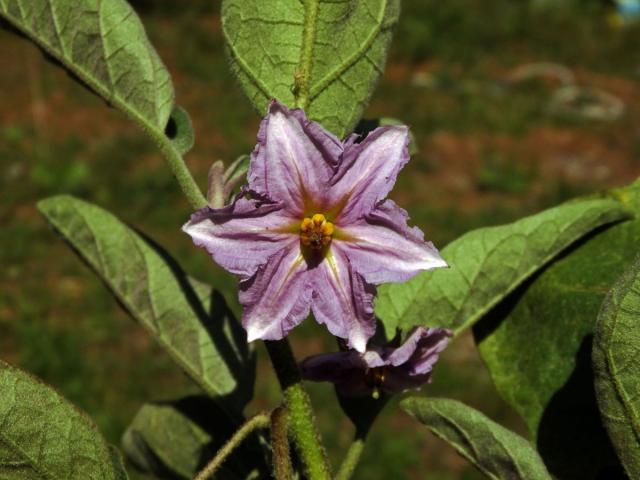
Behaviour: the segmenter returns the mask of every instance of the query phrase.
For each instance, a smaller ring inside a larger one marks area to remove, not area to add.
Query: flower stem
[[[267,428],[271,421],[269,413],[263,412],[256,415],[245,422],[216,454],[212,460],[208,463],[202,471],[198,473],[194,480],[206,480],[212,478],[215,473],[234,449],[238,447],[241,442],[251,433],[255,430],[261,428]]]
[[[304,110],[307,108],[309,100],[309,94],[311,87],[311,70],[316,33],[319,4],[319,0],[306,0],[304,3],[305,11],[302,41],[300,59],[295,73],[294,84],[295,106]]]
[[[309,398],[302,385],[299,370],[287,339],[276,341],[264,341],[279,380],[288,412],[288,421],[289,433],[304,465],[308,480],[330,480],[331,476],[329,463],[324,449],[320,440]]]
[[[349,480],[353,474],[359,462],[366,440],[366,432],[364,433],[356,432],[355,437],[341,465],[335,478],[335,480]]]
[[[283,407],[277,407],[271,414],[271,425],[270,429],[271,433],[273,475],[276,480],[291,480],[293,477],[293,471],[291,463],[288,434],[288,415],[287,410]]]

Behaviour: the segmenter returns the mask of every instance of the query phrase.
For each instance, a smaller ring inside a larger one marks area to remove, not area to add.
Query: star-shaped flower
[[[317,123],[308,120],[302,110],[292,110],[273,100],[258,132],[258,142],[252,154],[248,175],[248,186],[226,207],[219,209],[206,207],[194,213],[183,229],[225,269],[240,276],[239,299],[244,308],[242,321],[250,341],[257,339],[277,340],[282,338],[312,312],[318,322],[326,325],[333,335],[347,339],[353,348],[364,352],[368,340],[376,330],[373,309],[374,285],[386,282],[406,281],[420,271],[447,266],[433,245],[424,241],[421,230],[407,227],[407,213],[385,197],[393,186],[399,171],[408,161],[408,129],[404,126],[387,126],[376,129],[360,142],[358,136],[352,135],[343,143]]]
[[[400,348],[390,346],[372,347],[363,354],[353,350],[318,355],[306,358],[300,365],[303,378],[314,381],[329,381],[334,383],[341,394],[347,396],[360,396],[373,395],[376,399],[381,392],[388,394],[398,393],[411,388],[417,388],[426,383],[430,382],[432,369],[438,358],[440,352],[447,346],[451,332],[445,329],[417,327]]]

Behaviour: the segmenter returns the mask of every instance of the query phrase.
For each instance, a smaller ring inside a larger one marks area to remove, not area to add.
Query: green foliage
[[[472,325],[515,288],[573,242],[600,226],[629,216],[628,212],[620,203],[604,199],[571,202],[503,226],[483,228],[467,233],[444,248],[441,254],[451,268],[421,273],[406,283],[385,285],[380,288],[376,304],[376,312],[384,324],[388,336],[392,337],[396,327],[406,328],[416,325],[447,327],[457,333]]]
[[[75,408],[52,389],[28,374],[0,360],[0,446],[0,478],[16,480],[52,479],[87,480],[123,480],[127,478],[118,453],[110,449],[89,417]]]
[[[435,435],[447,442],[488,477],[495,480],[550,480],[551,478],[538,454],[528,441],[494,422],[481,413],[457,401],[448,399],[409,397],[401,402],[400,406],[407,412],[430,429]]]
[[[638,362],[640,350],[640,260],[636,261],[615,284],[605,300],[596,324],[592,356],[598,405],[610,438],[630,478],[640,478],[640,366]]]
[[[174,107],[174,92],[169,74],[147,37],[143,26],[135,12],[125,0],[87,0],[80,9],[74,0],[0,0],[0,15],[65,67],[77,78],[108,103],[120,110],[137,123],[158,142],[164,142],[166,133],[173,148],[181,154],[187,151],[193,143],[193,131],[186,111]]]
[[[226,306],[222,297],[208,286],[186,277],[174,260],[158,246],[131,229],[109,213],[96,206],[69,196],[57,196],[39,202],[38,208],[79,254],[105,282],[117,298],[126,308],[156,339],[182,368],[210,395],[216,399],[225,410],[235,416],[241,411],[252,396],[255,368],[253,355],[248,350],[245,334]]]
[[[350,0],[342,2],[330,2],[287,0],[223,0],[222,5],[223,31],[232,68],[244,91],[257,110],[262,114],[271,98],[276,98],[288,105],[304,107],[311,119],[321,122],[327,128],[342,137],[349,133],[358,121],[372,93],[375,83],[383,70],[392,29],[399,19],[399,0]]]
[[[123,436],[123,448],[129,459],[138,469],[160,478],[176,479],[174,478],[192,479],[240,425],[229,419],[219,407],[208,398],[200,396],[190,396],[171,402],[161,402],[144,404]],[[265,471],[262,448],[257,445],[256,438],[252,437],[226,461],[220,473],[220,478],[243,479],[253,470]]]
[[[531,281],[515,292],[475,328],[481,354],[501,395],[525,420],[551,473],[562,478],[575,479],[595,478],[603,468],[609,468],[617,463],[600,420],[596,403],[590,357],[596,318],[605,295],[636,254],[640,235],[640,220],[634,219],[597,232],[580,242]],[[612,194],[636,212],[640,211],[637,185]]]

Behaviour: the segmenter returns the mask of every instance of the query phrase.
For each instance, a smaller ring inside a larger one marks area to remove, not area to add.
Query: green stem
[[[319,5],[319,0],[306,0],[304,3],[305,7],[305,11],[302,42],[300,59],[296,70],[294,82],[295,106],[299,108],[306,109],[309,101],[309,94],[311,86],[311,69],[313,57],[313,52],[316,36],[317,21]]]
[[[302,385],[299,370],[287,339],[276,341],[264,341],[281,386],[288,414],[289,433],[303,463],[308,480],[330,480],[331,476],[329,463],[324,449],[321,443],[319,433],[315,424],[315,419],[309,398]]]
[[[291,480],[293,477],[293,471],[291,463],[288,434],[288,415],[287,410],[283,407],[277,407],[271,414],[271,425],[270,429],[271,433],[273,475],[276,480]]]
[[[198,209],[207,205],[207,200],[193,178],[182,157],[163,133],[147,127],[143,124],[141,124],[153,140],[161,152],[183,192],[190,204],[194,209]]]
[[[349,480],[353,474],[359,462],[366,440],[366,433],[361,434],[357,432],[355,438],[346,454],[335,478],[335,480]]]
[[[263,412],[256,415],[245,422],[216,454],[214,457],[193,480],[206,480],[212,478],[215,473],[234,449],[238,447],[241,442],[251,433],[255,430],[261,428],[267,428],[270,423],[270,413]]]

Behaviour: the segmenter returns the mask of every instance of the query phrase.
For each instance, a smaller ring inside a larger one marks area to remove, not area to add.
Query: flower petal
[[[239,286],[239,296],[240,302],[244,308],[243,312],[242,323],[247,332],[247,340],[250,342],[257,339],[270,340],[280,340],[292,329],[308,316],[310,309],[312,289],[309,283],[308,267],[300,251],[298,243],[291,245],[270,257],[266,265],[260,267],[254,276],[241,282]]]
[[[452,334],[449,330],[441,328],[431,328],[417,327],[401,346],[393,351],[386,359],[386,363],[395,366],[401,366],[413,374],[421,374],[429,372],[433,365],[438,360],[438,355],[447,345]]]
[[[339,169],[332,181],[330,196],[331,205],[339,211],[335,221],[337,226],[344,227],[370,213],[377,203],[385,198],[395,183],[398,174],[401,169],[409,160],[408,145],[409,139],[408,128],[404,126],[387,126],[377,128],[372,132],[360,143],[351,144],[346,146]]]
[[[258,142],[252,154],[248,176],[250,188],[284,204],[284,209],[301,218],[306,208],[322,208],[325,202],[326,192],[342,151],[342,143],[317,123],[309,121],[301,110],[290,110],[282,104],[274,100],[269,106],[267,116],[263,119],[258,135]]]
[[[361,276],[354,272],[348,259],[333,248],[326,258],[310,271],[313,275],[313,296],[312,311],[317,321],[326,325],[333,335],[347,339],[350,346],[361,352],[365,351],[368,339],[374,334],[376,326],[373,311],[373,298],[375,294],[375,288],[371,285],[367,284]]]
[[[191,236],[195,244],[206,249],[215,262],[227,270],[244,278],[252,276],[260,266],[265,264],[270,256],[292,243],[298,243],[298,236],[281,232],[298,221],[285,212],[280,204],[272,203],[262,203],[253,199],[247,199],[241,193],[231,204],[221,209],[205,207],[195,212],[182,229]]]
[[[348,351],[331,353],[312,356],[307,358],[301,362],[300,366],[302,377],[307,380],[316,381],[328,381],[333,382],[340,393],[346,396],[362,396],[369,395],[372,389],[366,382],[365,372],[367,367],[359,353],[353,350]]]
[[[373,284],[406,281],[421,271],[448,266],[431,242],[425,242],[421,231],[416,227],[410,229],[407,225],[408,215],[391,200],[385,200],[364,218],[342,228],[345,240],[334,240],[335,248],[341,249],[349,259],[355,271],[362,275],[366,281]]]

